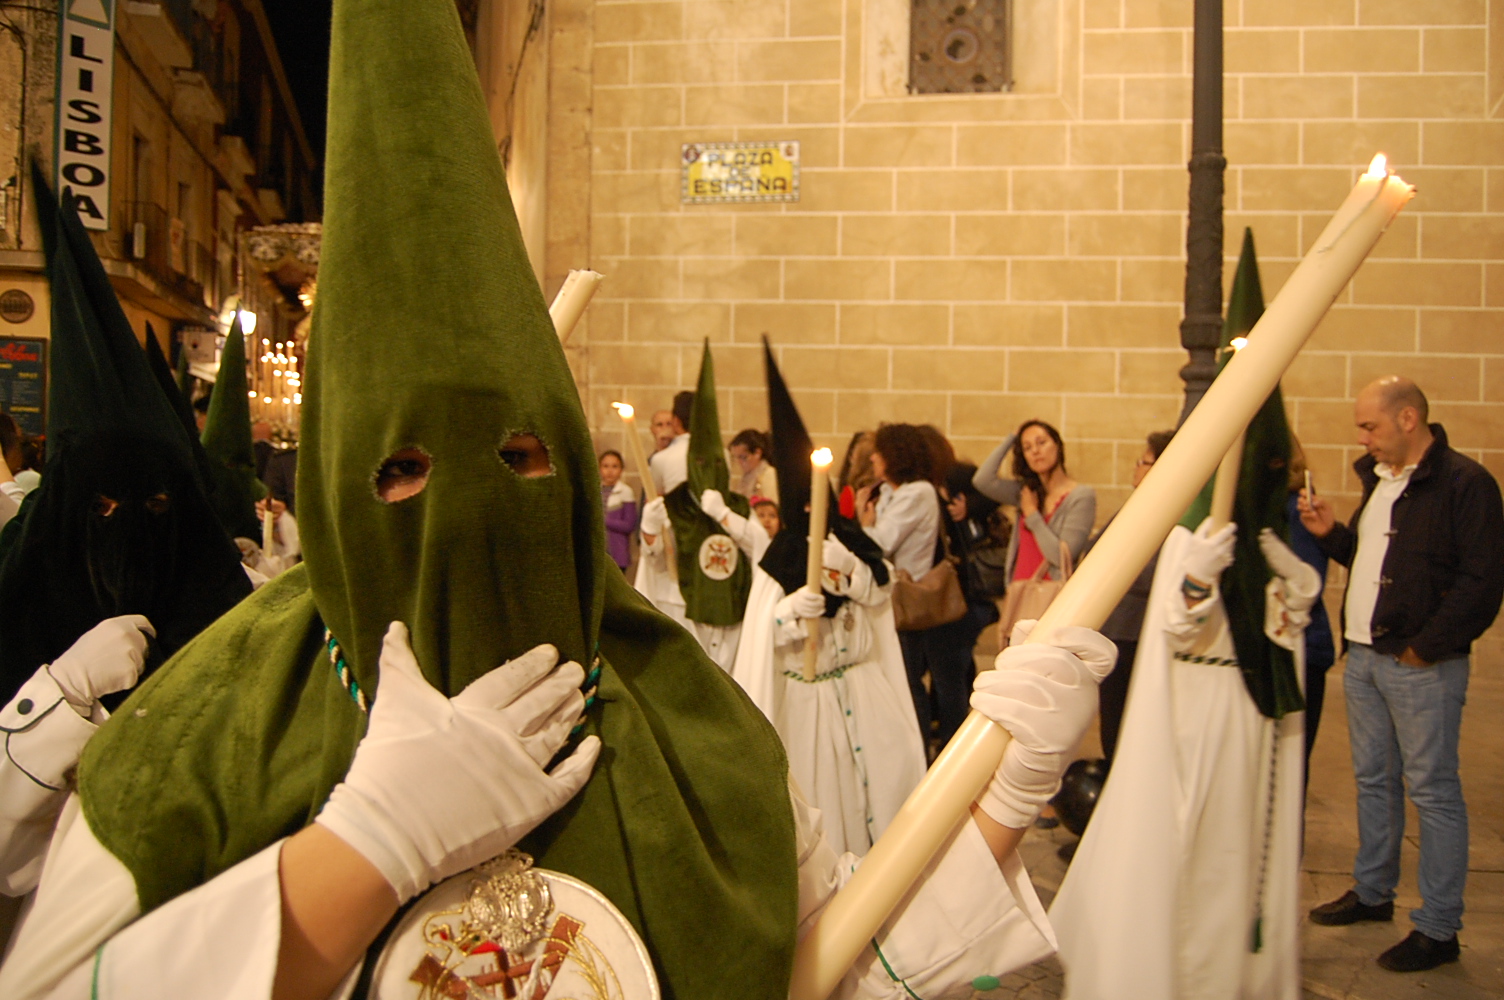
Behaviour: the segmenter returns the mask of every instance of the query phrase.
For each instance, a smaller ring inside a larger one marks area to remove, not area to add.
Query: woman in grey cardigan
[[[981,464],[972,482],[980,493],[1000,503],[1018,507],[1019,523],[1010,540],[1006,561],[1008,580],[1029,579],[1042,561],[1048,565],[1047,576],[1052,579],[1060,578],[1060,543],[1063,539],[1074,561],[1082,553],[1095,520],[1096,496],[1091,487],[1079,484],[1068,476],[1063,442],[1057,429],[1042,420],[1028,420]],[[1012,452],[1011,476],[1001,479],[999,474],[1003,459]]]

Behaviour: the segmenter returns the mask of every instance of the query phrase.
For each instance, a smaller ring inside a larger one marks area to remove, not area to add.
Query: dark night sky
[[[325,132],[330,16],[332,0],[262,0],[308,137],[322,164]]]

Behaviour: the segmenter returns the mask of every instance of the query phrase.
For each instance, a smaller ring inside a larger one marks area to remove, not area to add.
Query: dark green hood
[[[1222,597],[1245,685],[1262,714],[1275,719],[1304,708],[1291,652],[1269,640],[1265,632],[1265,586],[1273,576],[1258,544],[1258,536],[1265,526],[1288,542],[1289,528],[1286,512],[1290,455],[1290,433],[1278,385],[1247,427],[1233,518],[1238,527],[1234,564],[1221,576]],[[1231,293],[1221,343],[1219,370],[1231,359],[1230,341],[1251,331],[1265,310],[1251,229],[1246,229],[1242,250]],[[1179,523],[1194,531],[1209,513],[1215,475]]]
[[[750,516],[750,503],[746,497],[729,492],[730,481],[719,424],[713,360],[708,341],[703,346],[701,367],[691,413],[687,459],[687,479],[664,498],[674,528],[679,584],[689,620],[715,626],[731,626],[742,622],[751,582],[751,565],[726,531],[700,509],[700,496],[707,489],[719,491],[730,509],[743,517]]]
[[[299,473],[299,514],[306,563],[269,583],[171,662],[89,742],[78,772],[85,816],[100,842],[130,869],[144,910],[163,904],[310,822],[346,769],[366,723],[323,652],[325,625],[342,644],[359,685],[378,702],[377,655],[390,620],[408,622],[419,663],[436,687],[450,695],[509,658],[545,641],[599,670],[599,696],[587,719],[605,747],[583,794],[522,844],[545,867],[570,873],[604,891],[637,927],[652,952],[667,998],[785,997],[797,918],[796,859],[784,751],[767,720],[685,631],[649,607],[608,559],[595,459],[578,395],[522,245],[475,73],[453,0],[335,0],[323,252],[305,386]],[[424,490],[390,505],[376,495],[376,475],[387,457],[417,448],[432,460]],[[549,449],[552,474],[524,479],[498,454],[512,434],[535,433]]]
[[[226,340],[201,439],[204,451],[208,457],[214,480],[214,486],[211,498],[222,521],[232,535],[260,541],[261,529],[254,504],[266,496],[266,488],[257,477],[249,408],[245,340],[237,311]]]

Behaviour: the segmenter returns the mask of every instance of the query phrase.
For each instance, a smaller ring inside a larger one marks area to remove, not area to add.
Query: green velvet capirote
[[[162,904],[310,822],[348,766],[366,723],[322,651],[325,626],[336,636],[361,687],[380,705],[378,651],[389,621],[405,621],[425,676],[450,695],[506,660],[546,641],[587,666],[600,657],[599,696],[586,726],[605,746],[585,791],[523,843],[545,867],[573,874],[603,891],[632,920],[651,950],[667,998],[785,997],[798,911],[795,839],[784,752],[772,726],[689,635],[632,592],[608,556],[594,452],[579,397],[524,250],[473,65],[452,0],[335,0],[325,216],[319,291],[310,339],[299,461],[299,510],[306,564],[265,586],[166,665],[89,743],[79,771],[84,810],[93,833],[132,870],[144,910]],[[420,455],[428,473],[421,493],[390,503],[377,493],[382,469],[397,455]],[[546,446],[551,469],[537,478],[515,472],[505,445],[517,435],[533,435]]]

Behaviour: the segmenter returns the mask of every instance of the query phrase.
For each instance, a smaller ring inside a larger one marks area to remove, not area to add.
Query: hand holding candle
[[[828,471],[834,457],[829,448],[819,448],[811,454],[812,476],[811,485],[806,589],[818,595],[822,593],[823,552],[827,523],[829,494]],[[805,643],[804,679],[813,682],[817,672],[818,650],[818,620],[814,620],[807,627],[808,636]]]
[[[1382,154],[1376,158],[1251,332],[1249,346],[1231,360],[1136,490],[1031,633],[1029,641],[1044,641],[1063,625],[1099,627],[1208,478],[1236,435],[1263,403],[1302,346],[1393,219],[1414,194],[1414,188],[1388,172]],[[845,886],[835,895],[797,947],[789,994],[792,1000],[825,1000],[838,984],[991,779],[1011,737],[1000,728],[973,711]]]

